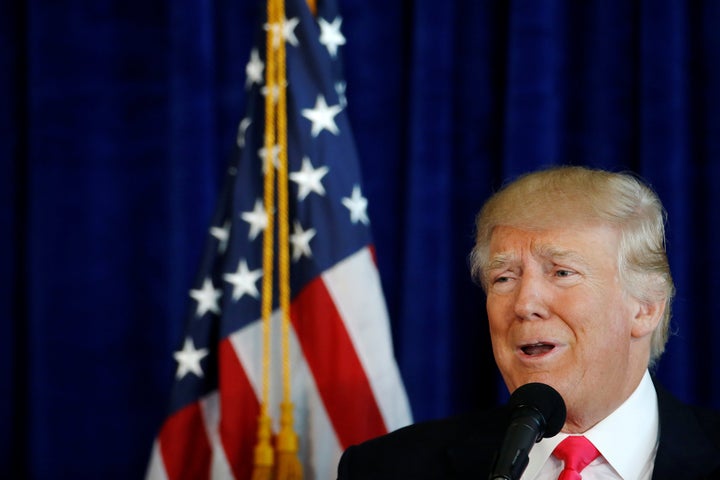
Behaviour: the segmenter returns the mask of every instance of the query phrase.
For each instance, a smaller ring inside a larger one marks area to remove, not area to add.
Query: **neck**
[[[580,434],[584,433],[606,418],[621,406],[633,393],[639,385],[647,369],[647,367],[628,377],[628,380],[620,390],[620,394],[608,399],[607,403],[594,405],[594,408],[588,408],[588,405],[568,406],[566,421],[561,431],[570,434]]]

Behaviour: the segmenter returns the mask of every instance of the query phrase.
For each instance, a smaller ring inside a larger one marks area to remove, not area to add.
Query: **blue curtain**
[[[712,308],[720,281],[720,2],[675,0],[517,1],[342,0],[348,106],[361,161],[381,274],[390,311],[397,357],[416,419],[423,420],[503,401],[504,395],[491,357],[482,291],[470,281],[466,261],[472,242],[474,214],[494,189],[521,172],[553,164],[579,164],[638,172],[655,187],[669,211],[668,250],[678,292],[673,315],[673,336],[656,374],[680,398],[720,409],[720,327]],[[0,10],[0,477],[35,479],[141,478],[153,439],[164,416],[174,372],[173,352],[180,344],[189,289],[245,104],[244,73],[254,29],[265,7],[261,0],[203,2],[98,0],[93,2],[3,1]]]

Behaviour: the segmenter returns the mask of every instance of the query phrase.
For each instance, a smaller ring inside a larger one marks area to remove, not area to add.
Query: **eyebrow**
[[[500,269],[510,264],[515,260],[517,256],[513,254],[506,252],[501,252],[492,256],[490,260],[487,265],[486,270],[491,270]]]
[[[563,249],[552,245],[544,244],[533,246],[533,254],[541,258],[550,259],[556,261],[560,260],[576,262],[584,265],[588,265],[583,256],[572,250]],[[486,270],[501,269],[518,260],[516,254],[509,252],[500,252],[492,256],[487,265]]]
[[[544,245],[539,245],[533,248],[534,253],[540,257],[555,260],[567,260],[585,265],[587,265],[587,262],[581,254],[575,251],[557,247],[553,245],[543,244]]]

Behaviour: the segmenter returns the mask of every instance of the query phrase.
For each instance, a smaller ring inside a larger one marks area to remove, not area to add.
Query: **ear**
[[[632,325],[631,334],[633,338],[641,338],[652,334],[658,326],[665,310],[665,299],[654,302],[648,302],[638,301],[636,305],[636,310],[635,315],[632,321]]]

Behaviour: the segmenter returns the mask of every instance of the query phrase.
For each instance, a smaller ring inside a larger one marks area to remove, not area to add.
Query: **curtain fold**
[[[349,113],[361,162],[380,271],[391,318],[397,358],[417,421],[498,403],[506,397],[492,360],[482,290],[470,280],[466,258],[473,243],[473,217],[488,195],[522,172],[554,164],[580,164],[639,173],[655,187],[668,210],[668,251],[677,289],[670,342],[656,375],[682,399],[720,409],[720,352],[713,345],[720,332],[713,304],[720,287],[720,188],[720,3],[709,1],[477,2],[346,0],[340,1]],[[153,438],[165,414],[175,365],[171,355],[180,345],[188,294],[245,104],[245,72],[255,24],[265,2],[127,2],[100,0],[93,3],[26,0],[0,7],[0,305],[0,475],[22,478],[140,478],[145,469]]]

